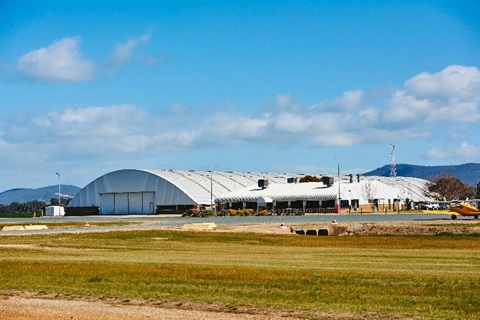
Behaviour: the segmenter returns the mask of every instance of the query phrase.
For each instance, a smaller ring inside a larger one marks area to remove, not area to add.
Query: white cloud
[[[117,71],[125,65],[133,57],[134,51],[138,46],[146,43],[150,41],[151,37],[151,33],[146,33],[135,39],[130,39],[123,43],[117,43],[113,51],[107,61],[106,65],[108,72],[113,73]],[[147,63],[148,64],[152,63],[150,59]]]
[[[250,117],[238,114],[220,112],[214,114],[200,122],[190,126],[197,137],[196,143],[200,146],[221,146],[241,144],[257,141],[264,141],[266,135],[268,135],[267,130],[271,120],[269,114],[264,114],[258,117]]]
[[[291,105],[292,103],[292,99],[291,95],[287,94],[278,94],[276,98],[276,102],[277,106],[281,108],[285,108]]]
[[[432,106],[431,102],[425,99],[419,99],[413,96],[408,95],[403,91],[397,91],[391,98],[389,107],[383,115],[385,121],[390,122],[417,121],[423,122],[432,110]]]
[[[297,113],[302,113],[303,111],[304,106],[302,106],[299,102],[295,101],[291,95],[283,93],[284,94],[279,94],[275,97],[275,101],[270,106],[272,113],[286,112]]]
[[[311,125],[312,121],[312,118],[307,118],[303,115],[299,115],[290,113],[286,111],[285,113],[281,113],[276,116],[273,124],[276,131],[286,133],[299,133],[306,132]]]
[[[340,112],[351,111],[360,106],[362,101],[364,97],[364,90],[350,90],[344,92],[341,96],[331,101],[323,101],[312,106],[310,109],[315,110],[331,111]]]
[[[21,56],[17,63],[17,68],[23,77],[29,80],[50,81],[84,81],[93,78],[95,73],[95,66],[92,61],[83,59],[79,51],[80,38],[76,37],[68,37],[58,41],[47,47],[38,49]]]
[[[452,122],[468,122],[472,123],[480,121],[480,113],[478,108],[480,100],[480,70],[475,67],[466,67],[453,65],[447,67],[443,70],[437,73],[431,74],[425,72],[413,77],[405,82],[405,90],[399,89],[393,94],[388,103],[384,115],[384,121],[391,123],[396,123],[408,121],[417,123],[417,125],[430,125],[447,121]]]
[[[336,146],[345,147],[350,146],[358,142],[360,142],[359,137],[350,133],[344,132],[333,132],[331,133],[325,133],[320,135],[314,136],[312,140],[313,144],[320,146]]]
[[[453,99],[457,98],[466,99],[474,99],[478,100],[480,97],[480,70],[476,67],[468,67],[456,65],[452,65],[439,72],[433,74],[426,72],[421,73],[413,77],[405,82],[405,87],[407,92],[417,97],[434,98],[442,98]]]
[[[423,155],[430,159],[459,159],[469,161],[479,161],[479,146],[466,142],[471,140],[468,133],[478,132],[479,106],[475,96],[450,99],[436,99],[416,96],[404,88],[400,88],[391,95],[373,102],[363,100],[368,96],[358,90],[346,92],[333,101],[342,102],[344,107],[333,110],[320,107],[333,102],[319,102],[315,108],[293,102],[293,98],[287,94],[274,97],[271,105],[277,106],[276,112],[259,112],[249,116],[231,108],[228,112],[207,113],[177,104],[154,113],[130,104],[68,108],[30,119],[23,114],[9,117],[3,122],[0,145],[2,149],[1,160],[15,154],[24,161],[56,159],[83,159],[107,161],[117,159],[138,159],[165,155],[184,150],[231,147],[242,145],[260,147],[264,146],[287,147],[302,145],[312,147],[344,147],[358,145],[399,143],[429,139],[428,143],[442,146],[454,143],[456,147],[432,148]]]
[[[460,145],[446,148],[442,149],[438,148],[431,148],[425,153],[425,157],[429,159],[461,159],[465,161],[473,161],[478,162],[480,159],[480,146],[473,145],[467,142],[463,141]]]
[[[352,109],[359,106],[363,98],[364,94],[365,93],[361,90],[350,90],[352,91],[347,91],[343,93],[341,97],[334,100],[333,104],[336,105],[343,107],[347,109]]]
[[[358,115],[359,123],[358,125],[363,127],[364,126],[368,126],[377,123],[380,111],[378,109],[370,107],[361,110],[360,111]]]
[[[37,49],[25,54],[18,59],[15,69],[21,77],[27,80],[53,82],[77,82],[90,80],[94,78],[100,69],[110,74],[115,73],[131,60],[135,57],[135,50],[141,45],[145,44],[150,41],[152,33],[148,32],[138,37],[121,43],[117,43],[113,51],[106,62],[101,64],[95,63],[94,61],[83,58],[80,49],[80,45],[81,41],[80,37],[67,37],[57,41],[53,42],[50,46]],[[148,57],[139,57],[148,66],[152,66],[158,62],[158,58]]]

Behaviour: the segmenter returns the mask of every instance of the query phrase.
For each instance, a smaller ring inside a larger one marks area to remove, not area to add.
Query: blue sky
[[[480,5],[478,1],[140,1],[6,1],[0,3],[0,192],[15,187],[40,187],[57,183],[56,171],[61,174],[61,182],[82,187],[102,174],[125,168],[222,170],[327,174],[336,172],[338,158],[344,174],[366,172],[389,163],[391,144],[395,145],[396,162],[421,165],[440,165],[480,162]]]

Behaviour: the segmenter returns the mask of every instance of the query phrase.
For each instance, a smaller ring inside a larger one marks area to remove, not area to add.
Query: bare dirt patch
[[[55,320],[66,319],[85,320],[94,319],[109,320],[172,319],[184,319],[189,320],[198,319],[221,320],[227,319],[234,320],[246,319],[251,320],[269,319],[273,320],[280,319],[341,319],[350,320],[367,318],[344,314],[331,314],[319,312],[303,313],[293,310],[289,311],[247,307],[233,307],[218,305],[206,305],[191,303],[183,303],[120,299],[109,299],[74,296],[53,295],[16,291],[2,291],[0,295],[0,319],[9,320]],[[369,319],[380,319],[376,314],[369,314]]]
[[[480,233],[480,222],[477,220],[458,220],[456,221],[415,221],[395,222],[361,223],[349,222],[335,224],[339,227],[345,227],[346,231],[340,235],[363,235],[367,236],[390,235],[435,235],[443,233],[462,234],[467,234]],[[292,234],[294,230],[309,230],[328,229],[332,227],[332,223],[296,223],[287,225],[267,223],[261,223],[257,224],[220,225],[210,232],[246,232],[272,234]]]

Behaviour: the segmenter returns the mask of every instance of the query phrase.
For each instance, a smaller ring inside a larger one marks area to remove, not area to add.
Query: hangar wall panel
[[[114,214],[115,210],[115,198],[113,193],[104,193],[99,195],[101,200],[100,203],[100,210],[101,214]]]
[[[155,193],[153,192],[144,192],[143,195],[143,213],[146,214],[154,214],[155,212]]]
[[[137,192],[133,193],[128,193],[128,214],[142,214],[144,213],[143,206],[143,193],[141,192]]]
[[[116,193],[114,194],[115,200],[115,208],[113,214],[127,214],[129,213],[128,204],[129,206],[128,199],[128,193]]]

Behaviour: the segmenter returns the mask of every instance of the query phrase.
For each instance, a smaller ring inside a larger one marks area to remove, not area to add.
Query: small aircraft
[[[465,216],[473,216],[477,220],[480,214],[480,209],[475,206],[474,203],[479,203],[480,200],[477,199],[471,200],[466,199],[468,200],[466,200],[462,202],[455,202],[450,205],[450,211],[454,213],[451,216],[452,219],[456,219],[458,215]]]

